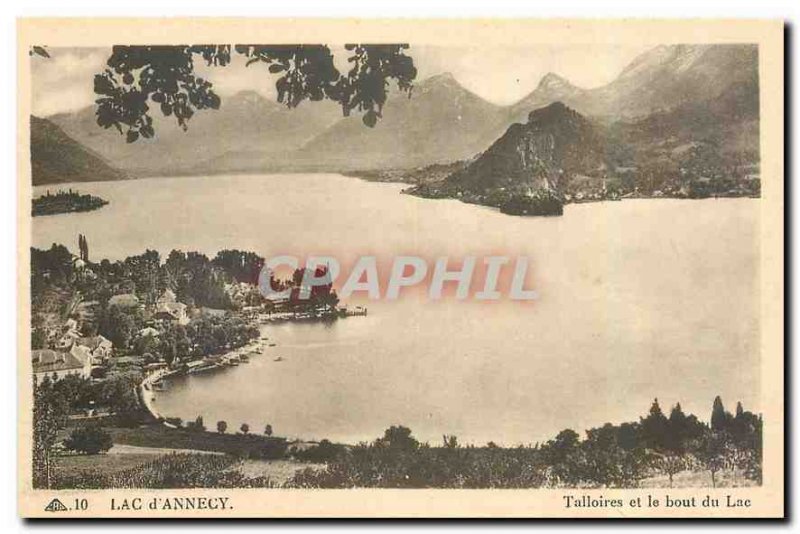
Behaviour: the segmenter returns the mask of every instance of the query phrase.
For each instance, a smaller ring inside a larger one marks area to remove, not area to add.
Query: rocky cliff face
[[[485,192],[499,189],[520,191],[559,190],[571,176],[577,173],[587,174],[600,170],[604,164],[604,138],[598,126],[564,104],[558,102],[531,112],[527,123],[513,125],[492,145],[464,169],[447,178],[447,184],[475,192]]]

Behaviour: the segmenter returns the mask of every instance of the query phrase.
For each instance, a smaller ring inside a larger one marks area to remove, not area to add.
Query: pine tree
[[[652,404],[647,417],[641,420],[641,424],[642,436],[645,446],[655,449],[661,449],[668,448],[670,444],[669,435],[669,424],[668,420],[661,409],[657,397]]]
[[[714,400],[712,409],[711,422],[711,429],[716,432],[719,432],[727,430],[728,424],[729,414],[726,413],[720,396],[717,396]]]
[[[671,410],[669,418],[669,444],[668,448],[676,452],[682,452],[685,441],[687,437],[688,421],[687,417],[683,411],[679,402]]]
[[[670,423],[679,424],[685,422],[686,416],[682,410],[680,403],[678,402],[672,409],[669,417]]]
[[[78,239],[79,254],[79,258],[87,263],[89,260],[88,247],[88,243],[85,236],[83,234],[79,234]]]

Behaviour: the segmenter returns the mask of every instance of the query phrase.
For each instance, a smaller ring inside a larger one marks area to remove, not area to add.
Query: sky
[[[411,46],[407,53],[413,57],[418,70],[417,81],[445,72],[450,72],[461,85],[490,102],[501,105],[513,104],[535,89],[541,78],[550,71],[556,73],[579,87],[588,88],[602,86],[613,80],[632,59],[650,47],[593,44],[544,45],[524,48],[515,47],[488,49],[484,47],[460,48],[424,46]],[[103,70],[111,48],[49,48],[50,59],[32,56],[32,110],[34,115],[43,116],[76,110],[90,105],[94,102],[93,75]],[[268,74],[261,64],[245,67],[243,59],[235,54],[232,64],[226,67],[206,67],[200,60],[196,64],[196,71],[214,84],[215,89],[223,98],[244,90],[254,90],[270,98],[275,98],[274,76]],[[346,68],[346,52],[340,48],[333,48],[338,68]]]

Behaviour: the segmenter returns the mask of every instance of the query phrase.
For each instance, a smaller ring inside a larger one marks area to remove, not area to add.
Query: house
[[[83,364],[88,365],[90,369],[96,363],[92,355],[92,351],[88,347],[79,345],[76,342],[71,348],[68,353],[71,355]]]
[[[245,283],[246,282],[236,282],[225,285],[225,290],[232,303],[237,307],[245,307],[260,304],[262,297],[257,285]]]
[[[76,340],[80,338],[79,332],[73,330],[69,330],[60,337],[56,343],[58,348],[62,350],[67,350],[72,347]]]
[[[92,364],[98,364],[106,360],[111,356],[113,349],[113,343],[102,335],[95,335],[97,336],[86,337],[82,337],[75,340],[75,344],[79,346],[88,348],[91,354],[93,360]]]
[[[56,343],[58,349],[65,350],[69,349],[80,336],[78,329],[78,322],[74,319],[70,318],[65,323],[61,334]]]
[[[155,318],[164,320],[175,321],[179,324],[184,325],[189,324],[189,318],[187,314],[187,308],[186,304],[177,301],[176,295],[171,290],[166,289],[157,301],[154,314]]]
[[[54,380],[58,380],[68,376],[78,376],[82,378],[89,378],[91,374],[91,365],[88,360],[82,361],[69,352],[56,351],[48,349],[32,350],[32,363],[34,379],[37,384],[47,376]]]

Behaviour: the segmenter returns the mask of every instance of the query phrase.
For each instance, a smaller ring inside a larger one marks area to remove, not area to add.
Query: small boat
[[[275,347],[276,345],[276,343],[271,343],[270,342],[269,347]]]
[[[281,362],[285,360],[280,356],[278,356],[278,357],[274,359],[274,362]]]
[[[238,358],[240,359],[242,363],[249,363],[249,356],[245,355],[247,354],[243,354]]]

